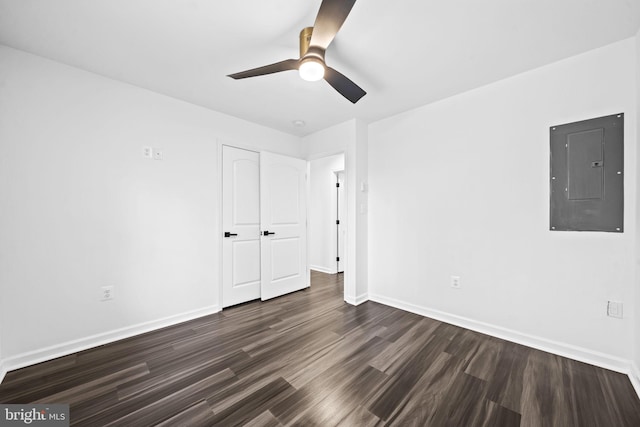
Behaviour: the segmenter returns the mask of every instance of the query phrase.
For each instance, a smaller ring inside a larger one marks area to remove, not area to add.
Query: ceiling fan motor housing
[[[300,58],[301,58],[306,54],[309,47],[310,42],[313,30],[313,27],[305,27],[300,33]]]

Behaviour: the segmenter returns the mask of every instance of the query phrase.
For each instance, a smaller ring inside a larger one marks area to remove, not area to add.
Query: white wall
[[[632,358],[634,298],[637,177],[636,92],[635,39],[620,42],[371,124],[369,128],[369,290],[371,298],[534,344],[619,367]],[[602,116],[621,112],[625,114],[625,233],[549,232],[549,126]],[[623,300],[626,316],[622,320],[606,317],[607,299]],[[462,290],[450,288],[450,275],[461,275]],[[438,82],[425,82],[425,89]]]
[[[2,354],[12,367],[131,331],[133,326],[152,326],[217,310],[219,306],[218,153],[217,141],[236,142],[301,157],[300,138],[276,131],[12,49],[0,46],[0,263]],[[142,158],[142,146],[160,147],[165,154],[162,162]],[[99,302],[99,288],[105,285],[115,285],[115,300]]]
[[[309,160],[311,160],[347,152],[348,147],[355,141],[355,121],[351,120],[306,136],[302,138],[301,145],[304,157]]]
[[[308,220],[309,244],[309,263],[311,269],[331,274],[335,274],[337,270],[336,258],[337,254],[337,235],[336,231],[337,205],[336,185],[337,179],[335,172],[344,170],[344,154],[340,154],[310,161],[310,199]]]

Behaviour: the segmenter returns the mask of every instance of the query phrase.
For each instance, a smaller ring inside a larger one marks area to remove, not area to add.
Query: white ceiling
[[[298,34],[302,28],[313,25],[321,0],[87,0],[0,0],[0,43],[131,84],[296,135],[305,135],[352,118],[373,121],[477,87],[536,67],[635,35],[640,25],[640,0],[399,0],[359,0],[327,53],[326,62],[360,85],[368,94],[354,106],[324,82],[305,82],[293,71],[237,81],[227,78],[228,74],[298,56]],[[304,120],[307,125],[302,128],[293,127],[293,120]]]

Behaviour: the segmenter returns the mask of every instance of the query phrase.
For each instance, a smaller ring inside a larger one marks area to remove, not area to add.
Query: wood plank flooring
[[[371,302],[353,308],[343,302],[342,276],[312,272],[312,288],[262,303],[254,301],[202,318],[9,373],[0,387],[0,403],[70,403],[72,425],[84,426],[230,426],[237,425],[260,426],[368,426],[385,425],[412,426],[640,426],[640,401],[626,376]]]

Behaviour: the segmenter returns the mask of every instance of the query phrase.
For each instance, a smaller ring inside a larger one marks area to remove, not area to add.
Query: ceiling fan
[[[316,81],[324,78],[335,90],[354,104],[367,93],[344,75],[332,68],[327,66],[324,59],[326,50],[333,40],[349,14],[356,0],[323,0],[316,18],[314,26],[305,28],[300,32],[300,59],[289,59],[272,64],[228,75],[234,79],[241,79],[292,70],[298,70],[302,79],[310,81]]]

